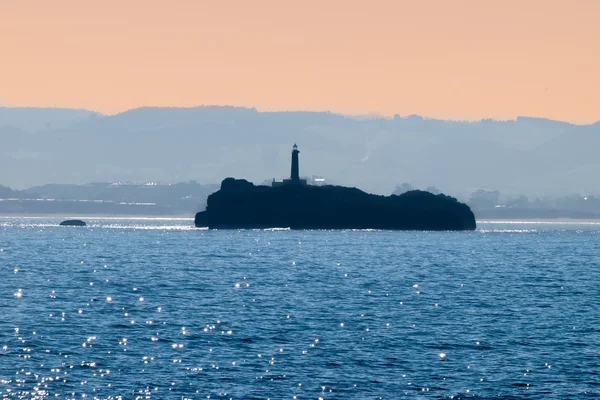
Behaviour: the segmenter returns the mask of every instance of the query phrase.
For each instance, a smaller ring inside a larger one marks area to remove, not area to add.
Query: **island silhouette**
[[[63,221],[58,225],[63,226],[72,226],[85,227],[86,225],[87,224],[83,221],[78,219],[70,219],[72,220],[67,220]]]
[[[222,181],[220,190],[208,196],[206,210],[197,213],[195,217],[195,226],[213,229],[255,229],[278,228],[305,229],[374,229],[397,230],[450,230],[454,231],[473,230],[477,227],[474,215],[468,206],[449,196],[442,194],[435,195],[427,191],[414,190],[398,195],[385,196],[370,194],[356,188],[330,185],[321,186],[309,185],[306,180],[299,177],[299,151],[296,144],[292,150],[291,173],[289,179],[273,180],[271,186],[257,186],[243,179],[227,178]]]

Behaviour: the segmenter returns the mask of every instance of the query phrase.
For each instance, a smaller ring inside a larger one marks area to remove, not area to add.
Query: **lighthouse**
[[[298,144],[294,144],[292,152],[291,170],[291,174],[290,179],[293,182],[298,183],[300,179],[299,176],[299,151],[297,145]]]
[[[291,169],[291,173],[290,178],[287,179],[273,180],[272,185],[274,187],[282,186],[287,185],[307,185],[307,179],[300,179],[299,170],[299,152],[298,147],[295,143],[292,150]]]

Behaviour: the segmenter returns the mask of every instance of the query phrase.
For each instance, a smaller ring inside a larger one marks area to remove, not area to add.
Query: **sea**
[[[478,221],[478,230],[470,232],[413,232],[354,230],[207,230],[194,228],[192,219],[146,218],[123,219],[87,217],[88,227],[61,227],[57,218],[0,218],[0,399],[285,399],[591,399],[600,398],[600,222],[556,221]]]

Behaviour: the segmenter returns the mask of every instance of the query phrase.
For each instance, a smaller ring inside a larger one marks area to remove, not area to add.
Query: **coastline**
[[[0,218],[5,219],[67,219],[71,218],[82,219],[95,219],[118,220],[122,219],[135,220],[168,220],[193,221],[194,217],[187,214],[177,215],[139,215],[91,214],[25,214],[21,215],[17,214],[4,214],[0,213]],[[481,223],[486,224],[521,224],[525,223],[530,224],[600,224],[600,218],[580,219],[582,218],[558,218],[554,219],[544,218],[517,218],[513,219],[501,218],[487,218],[483,219],[476,219],[477,224]]]
[[[494,219],[489,218],[485,219],[476,219],[477,224],[545,224],[549,225],[553,224],[557,225],[564,224],[564,225],[571,224],[594,225],[600,225],[600,219],[598,218],[583,219],[579,218],[558,218],[554,219],[544,218],[520,218],[510,219],[502,218]]]
[[[125,215],[103,214],[92,215],[76,214],[65,214],[61,215],[55,214],[23,215],[7,214],[0,214],[0,220],[9,221],[23,220],[32,221],[50,221],[58,223],[67,219],[80,219],[87,222],[100,221],[137,221],[150,223],[164,221],[173,221],[174,223],[193,226],[194,224],[194,218],[187,215],[179,215],[175,216],[165,215],[158,216],[154,215]],[[575,226],[579,225],[583,227],[600,226],[600,219],[555,218],[557,219],[528,218],[512,219],[500,218],[496,219],[486,218],[486,219],[476,219],[477,226],[476,231],[481,230],[498,229],[493,227],[499,227],[503,225],[523,226],[528,225],[552,227],[550,226]]]
[[[131,220],[167,220],[192,221],[194,220],[193,216],[185,215],[167,215],[163,216],[149,215],[125,215],[103,214],[37,214],[33,215],[29,214],[24,215],[10,214],[0,214],[0,218],[5,219],[73,219],[71,218],[80,219],[88,219],[92,220],[95,219],[118,220],[124,219]]]

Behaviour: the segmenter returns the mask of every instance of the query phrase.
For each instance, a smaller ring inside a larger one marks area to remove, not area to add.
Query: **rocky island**
[[[272,186],[257,186],[243,179],[226,178],[221,185],[220,190],[210,195],[207,200],[206,210],[196,214],[194,226],[222,229],[253,229],[276,228],[307,229],[375,229],[398,230],[474,230],[476,226],[474,215],[469,207],[453,198],[442,194],[437,195],[427,192],[415,190],[399,195],[383,196],[366,193],[356,188],[337,186],[316,186],[308,185],[299,176],[298,152],[295,144],[292,153],[292,173],[289,179],[274,181]]]
[[[63,221],[58,225],[63,226],[72,226],[85,227],[86,225],[86,223],[84,221],[75,219],[73,220],[67,220]]]

